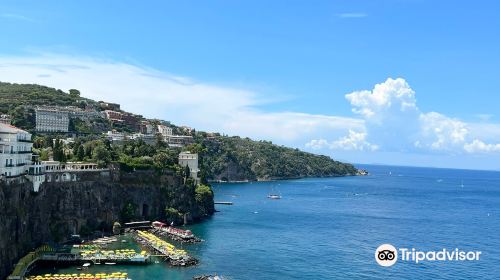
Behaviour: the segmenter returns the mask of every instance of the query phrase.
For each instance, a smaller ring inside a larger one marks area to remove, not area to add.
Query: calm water
[[[218,272],[232,279],[409,279],[498,279],[500,275],[500,172],[377,166],[361,166],[371,171],[371,176],[338,178],[311,179],[271,182],[214,185],[216,200],[233,201],[233,206],[217,206],[219,212],[206,222],[190,227],[194,232],[206,241],[201,244],[183,246],[202,261],[196,268],[170,268],[163,264],[136,267],[104,266],[92,268],[89,272],[122,270],[128,272],[132,279],[188,279],[197,274]],[[422,250],[459,249],[482,251],[481,260],[476,262],[428,262],[416,264],[401,261],[388,269],[377,265],[374,259],[374,249],[384,243],[390,243],[397,247],[408,247]],[[270,200],[265,197],[273,190],[284,197],[280,200]],[[62,272],[77,272],[74,268],[58,270]]]

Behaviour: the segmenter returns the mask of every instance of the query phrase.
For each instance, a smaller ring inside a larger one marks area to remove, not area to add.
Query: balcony
[[[5,167],[13,167],[17,165],[11,164],[6,164]]]
[[[22,174],[14,175],[9,175],[11,176],[7,175],[3,175],[8,179],[20,177],[28,174],[26,173],[20,173]]]
[[[18,142],[32,143],[32,140],[24,139],[17,139]]]
[[[14,166],[20,167],[18,166],[24,166],[28,164],[25,163],[19,163]]]
[[[19,151],[16,153],[21,154],[25,154],[32,153],[32,151]]]

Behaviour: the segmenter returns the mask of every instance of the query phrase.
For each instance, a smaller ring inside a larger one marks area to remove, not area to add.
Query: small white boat
[[[81,266],[86,267],[88,267],[92,264],[90,263],[85,263]]]
[[[117,263],[111,262],[105,262],[106,265],[114,265]]]
[[[267,197],[271,199],[281,199],[281,196],[277,194],[269,194]]]

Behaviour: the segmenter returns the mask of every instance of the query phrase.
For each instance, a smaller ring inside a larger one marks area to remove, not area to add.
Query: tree
[[[55,141],[53,149],[53,158],[55,161],[66,162],[67,159],[65,154],[63,145],[62,141],[58,138],[56,138]]]
[[[186,165],[184,169],[185,179],[189,178],[191,173],[190,169],[188,165]]]
[[[81,145],[79,145],[76,156],[79,161],[83,161],[83,160],[85,157],[85,151],[83,146]]]
[[[85,148],[85,157],[92,158],[92,146],[90,144],[86,144],[84,148]]]
[[[49,154],[47,150],[43,149],[42,149],[40,153],[40,155],[39,160],[42,161],[48,161],[49,159]]]
[[[168,154],[162,151],[153,156],[153,160],[154,164],[157,169],[164,169],[168,167]]]
[[[100,167],[104,167],[108,165],[110,163],[111,159],[111,155],[109,151],[103,146],[100,145],[95,148],[93,152],[93,157],[96,161],[97,163]]]
[[[172,222],[178,224],[178,223],[182,223],[182,219],[183,215],[176,209],[172,207],[167,207],[165,210],[166,217],[167,221]]]
[[[74,156],[76,156],[78,152],[79,148],[81,145],[81,144],[80,140],[77,140],[73,145],[73,147],[72,152]]]
[[[69,91],[69,95],[74,98],[76,98],[80,97],[80,91],[76,89],[70,89]]]
[[[199,208],[200,208],[205,215],[212,214],[215,210],[213,206],[213,199],[214,197],[213,192],[210,186],[202,184],[200,184],[196,187],[195,192],[195,199]]]

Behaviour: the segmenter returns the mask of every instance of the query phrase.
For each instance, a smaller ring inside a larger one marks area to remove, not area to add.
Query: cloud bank
[[[481,139],[485,133],[484,124],[467,123],[455,118],[452,118],[436,112],[422,112],[418,107],[415,92],[404,79],[400,78],[395,79],[389,78],[385,82],[375,85],[372,90],[356,91],[345,95],[347,101],[351,104],[353,113],[359,115],[364,121],[364,128],[360,131],[349,131],[348,135],[333,141],[328,141],[324,139],[313,139],[305,146],[314,149],[320,149],[324,148],[349,150],[372,151],[380,150],[390,152],[422,152],[454,154],[467,153],[481,153],[500,152],[500,144],[494,143],[486,143]],[[498,131],[499,124],[488,124],[489,128]]]

